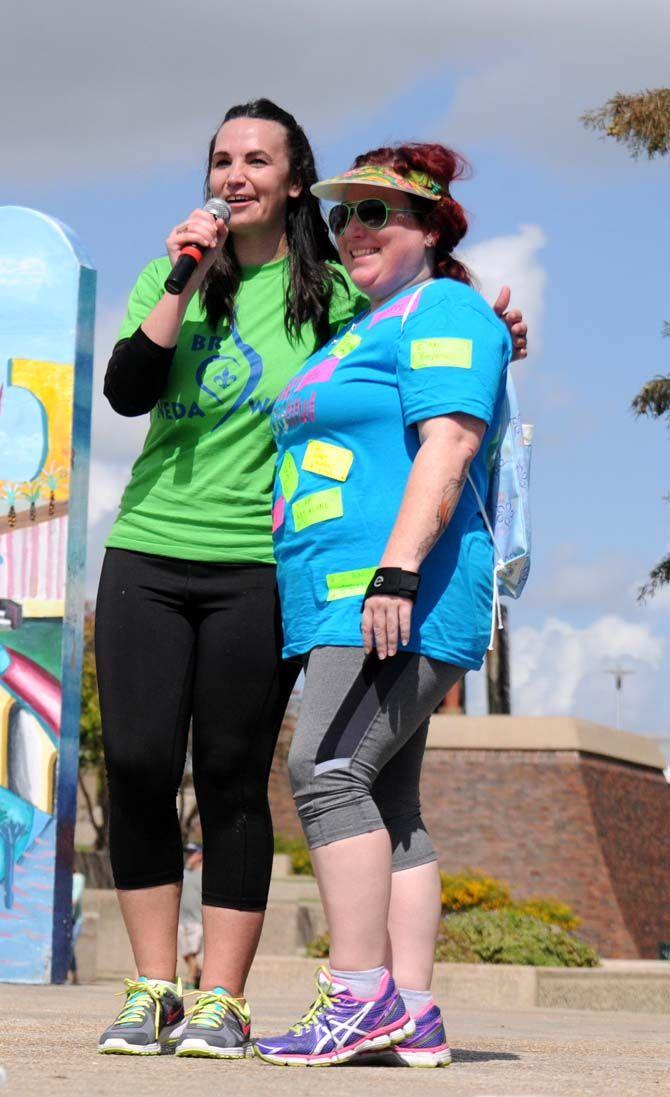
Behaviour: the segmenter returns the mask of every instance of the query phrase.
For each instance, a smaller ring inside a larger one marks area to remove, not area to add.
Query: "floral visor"
[[[311,193],[319,198],[331,201],[342,201],[346,195],[347,188],[353,185],[366,185],[385,188],[408,193],[420,198],[437,201],[446,193],[442,186],[427,174],[415,171],[409,172],[407,176],[402,176],[390,168],[369,164],[350,170],[332,178],[318,182],[311,186]]]

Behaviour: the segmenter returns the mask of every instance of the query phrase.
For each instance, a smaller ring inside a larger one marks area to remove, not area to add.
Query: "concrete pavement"
[[[226,1064],[214,1061],[100,1056],[95,1051],[96,1037],[120,1007],[116,983],[77,987],[33,987],[0,985],[0,1062],[8,1076],[0,1097],[126,1097],[207,1097],[228,1091],[238,1097],[316,1096],[405,1095],[408,1091],[465,1097],[664,1097],[670,1092],[670,1047],[668,1017],[660,1014],[595,1012],[538,1008],[523,1010],[445,1010],[455,1063],[445,1070],[412,1071],[373,1066],[351,1066],[324,1069],[274,1068],[254,1061]],[[256,1034],[282,1031],[306,1009],[312,999],[311,964],[259,958],[249,985]]]

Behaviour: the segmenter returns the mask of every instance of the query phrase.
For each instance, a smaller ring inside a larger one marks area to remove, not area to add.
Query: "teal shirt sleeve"
[[[404,422],[406,426],[437,416],[455,413],[469,414],[490,425],[500,390],[501,381],[511,355],[511,343],[506,327],[477,294],[453,297],[448,286],[438,286],[430,298],[420,302],[417,311],[409,316],[398,339],[396,368]]]
[[[151,261],[141,272],[131,292],[128,302],[126,314],[120,328],[117,341],[129,338],[136,330],[164,294],[164,282],[170,268],[169,259],[165,258]]]

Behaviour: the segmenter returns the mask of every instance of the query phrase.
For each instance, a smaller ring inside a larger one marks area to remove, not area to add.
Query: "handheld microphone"
[[[176,295],[181,294],[194,270],[203,258],[204,250],[199,244],[192,243],[187,245],[180,250],[179,257],[164,284],[167,292]],[[204,206],[205,211],[211,213],[214,218],[222,221],[227,225],[231,218],[231,208],[223,199],[211,198]]]

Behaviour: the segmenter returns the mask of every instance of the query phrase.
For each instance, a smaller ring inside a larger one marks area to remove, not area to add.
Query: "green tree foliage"
[[[650,159],[670,153],[670,88],[658,88],[632,94],[618,93],[607,101],[603,107],[583,113],[581,120],[586,127],[627,146],[632,156],[637,159],[644,151]]]
[[[90,610],[86,613],[84,631],[84,649],[82,673],[79,765],[79,785],[91,824],[95,832],[95,850],[107,849],[109,814],[108,792],[105,776],[101,724],[94,650],[94,613]],[[83,776],[91,773],[95,776],[95,796],[92,797]]]
[[[586,127],[601,133],[603,137],[611,137],[626,146],[634,159],[645,151],[649,159],[670,154],[670,88],[658,88],[632,94],[617,93],[601,107],[583,114],[580,119]],[[636,414],[655,418],[670,417],[670,375],[658,375],[645,384],[632,401],[632,407]],[[670,553],[651,570],[648,580],[639,591],[638,598],[642,603],[670,581]],[[666,322],[662,331],[665,336],[670,335],[670,324]]]
[[[670,426],[670,375],[666,376],[658,375],[646,383],[632,402],[632,406],[637,415],[644,415],[657,419],[666,417]],[[670,582],[670,553],[651,570],[648,580],[639,591],[639,599],[643,602],[649,597],[653,596],[656,591]],[[666,322],[663,327],[663,333],[666,337],[670,336],[670,324]],[[665,500],[669,501],[670,497],[666,495]]]

